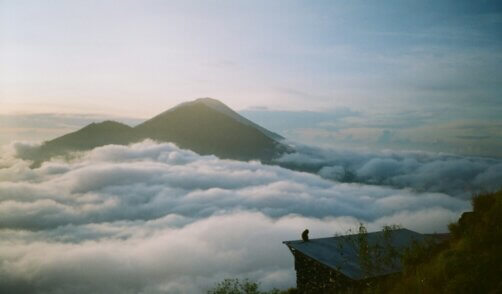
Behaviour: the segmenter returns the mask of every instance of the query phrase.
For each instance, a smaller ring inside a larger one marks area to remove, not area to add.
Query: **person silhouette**
[[[305,229],[302,234],[303,235],[301,235],[304,242],[310,241],[309,240],[309,238],[308,233],[309,235],[309,230],[307,229]]]

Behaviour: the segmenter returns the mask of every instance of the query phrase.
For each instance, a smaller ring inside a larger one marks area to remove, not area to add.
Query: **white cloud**
[[[279,164],[291,168],[316,173],[324,178],[347,182],[353,182],[376,185],[386,185],[398,188],[411,188],[416,191],[441,192],[455,197],[467,199],[474,193],[497,190],[501,188],[502,170],[502,160],[490,158],[460,156],[444,154],[420,152],[397,152],[393,151],[377,152],[350,151],[346,150],[327,149],[298,145],[295,153],[287,154],[276,160]]]
[[[448,223],[457,219],[461,212],[469,209],[469,202],[440,193],[416,193],[410,190],[330,181],[313,174],[297,172],[276,166],[269,166],[256,162],[221,160],[213,156],[201,156],[173,145],[146,141],[129,146],[106,146],[94,149],[71,162],[55,161],[45,162],[40,168],[30,169],[27,163],[11,157],[0,171],[0,276],[4,277],[0,283],[0,290],[12,292],[65,293],[201,293],[216,282],[228,277],[246,277],[259,282],[266,288],[294,286],[293,258],[281,241],[298,238],[304,228],[310,228],[312,238],[342,233],[363,221],[374,231],[386,224],[399,224],[423,232],[444,231]],[[478,181],[487,181],[489,176]]]

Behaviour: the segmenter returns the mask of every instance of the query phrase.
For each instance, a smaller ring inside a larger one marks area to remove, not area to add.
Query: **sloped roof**
[[[282,242],[292,250],[296,250],[309,257],[337,271],[354,280],[359,280],[364,278],[368,278],[361,267],[359,261],[359,257],[357,245],[357,235],[346,235],[346,236],[312,239],[306,242],[302,240],[286,241]],[[422,234],[406,229],[391,230],[391,232],[388,239],[385,239],[383,231],[367,233],[368,246],[372,246],[379,245],[383,247],[387,244],[399,252],[403,251],[407,247],[411,245],[413,241],[420,241],[425,238]],[[370,274],[370,277],[385,275],[401,271],[402,267],[400,260],[396,260],[395,264],[391,266],[380,265],[378,270]]]

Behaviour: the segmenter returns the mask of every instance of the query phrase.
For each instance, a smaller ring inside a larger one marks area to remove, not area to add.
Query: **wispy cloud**
[[[496,114],[497,106],[490,112],[484,113],[485,117],[481,118],[481,114],[474,109],[467,115],[460,114],[458,109],[424,107],[413,110],[381,111],[364,110],[358,111],[345,107],[323,112],[295,111],[257,110],[248,109],[239,113],[262,125],[278,132],[290,140],[305,144],[350,149],[356,148],[361,149],[380,150],[385,149],[419,151],[442,152],[455,154],[502,157],[502,122]]]

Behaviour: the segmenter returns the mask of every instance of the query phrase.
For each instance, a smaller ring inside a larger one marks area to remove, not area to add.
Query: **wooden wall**
[[[300,293],[311,294],[318,293],[316,294],[333,293],[345,290],[354,286],[356,286],[357,283],[349,279],[340,273],[299,252],[296,250],[292,250],[295,260],[295,266],[297,281],[297,288]]]

